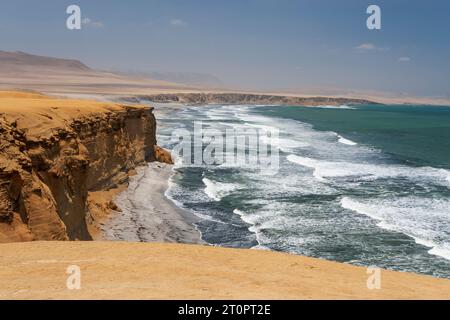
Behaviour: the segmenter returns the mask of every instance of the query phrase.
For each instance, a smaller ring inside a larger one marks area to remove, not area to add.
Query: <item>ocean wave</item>
[[[174,175],[173,177],[172,175],[168,181],[168,187],[165,192],[164,194],[167,199],[173,203],[179,208],[189,212],[202,220],[205,220],[221,224],[226,224],[226,223],[217,219],[215,219],[211,216],[188,208],[182,202],[178,201],[174,195],[173,194],[175,189],[179,187],[179,185],[174,182],[173,179]],[[202,234],[198,227],[194,224],[199,233]],[[191,201],[196,198],[194,196],[191,200]]]
[[[207,178],[203,178],[203,182],[206,187],[205,187],[204,191],[207,196],[213,200],[218,202],[219,201],[224,197],[228,195],[238,188],[237,184],[224,183],[213,181]]]
[[[258,246],[262,246],[261,242],[260,235],[258,228],[255,227],[255,220],[250,216],[244,212],[238,209],[234,209],[233,213],[239,215],[241,219],[241,220],[250,225],[251,226],[247,229],[251,232],[255,234],[256,240],[258,244]]]
[[[286,203],[278,203],[271,201],[264,201],[260,198],[256,203],[259,205],[265,204],[262,207],[253,213],[249,213],[238,209],[234,209],[234,213],[240,216],[242,220],[250,226],[248,230],[255,234],[258,244],[254,249],[266,249],[271,247],[275,242],[284,247],[287,252],[298,253],[300,248],[307,243],[316,242],[315,238],[308,235],[304,236],[294,235],[291,233],[308,224],[308,221],[297,215],[287,215],[286,212],[294,212],[298,210],[302,211],[303,206],[298,204]],[[253,203],[252,200],[247,203]]]
[[[169,178],[168,182],[168,186],[165,192],[164,193],[165,197],[175,204],[178,207],[184,209],[184,204],[176,199],[173,195],[173,191],[178,185],[173,181],[174,175],[173,175]]]
[[[324,181],[328,178],[335,178],[356,177],[362,181],[383,178],[398,178],[402,177],[417,181],[428,181],[445,186],[449,187],[449,177],[450,173],[444,169],[438,169],[430,167],[423,167],[413,168],[399,165],[383,164],[354,163],[342,161],[340,162],[335,162],[315,159],[291,154],[287,158],[288,161],[313,169],[313,176],[320,181]]]
[[[377,225],[381,228],[402,233],[414,239],[416,243],[431,248],[428,252],[430,254],[440,256],[450,261],[450,238],[446,231],[450,229],[450,221],[448,218],[448,209],[450,206],[450,201],[446,199],[434,199],[413,197],[409,197],[390,199],[376,199],[363,202],[347,197],[341,198],[341,206],[345,209],[365,215],[375,220],[379,221]]]
[[[339,135],[338,136],[338,142],[343,144],[353,146],[357,145],[357,143],[343,137]]]
[[[344,105],[338,106],[328,105],[324,105],[320,106],[313,106],[312,108],[330,109],[334,109],[349,110],[354,110],[358,109],[355,107]]]
[[[439,169],[439,172],[442,173],[442,174],[446,179],[449,183],[450,181],[450,170],[443,169]]]
[[[255,128],[260,129],[266,132],[279,132],[279,128],[276,127],[271,125],[265,124],[258,124],[246,123],[247,126],[250,126]]]
[[[203,220],[209,221],[221,224],[228,224],[224,222],[217,219],[215,219],[211,216],[203,213],[201,213],[197,211],[192,211],[193,214]]]
[[[222,112],[219,110],[206,110],[204,114],[208,120],[229,120],[230,116],[230,113],[225,111],[226,112]]]
[[[319,165],[319,161],[310,158],[302,157],[295,155],[287,155],[287,160],[291,162],[314,170],[313,172],[313,176],[318,180],[323,182],[325,180],[323,176],[318,169]]]
[[[261,135],[260,138],[261,142],[265,144],[270,145],[282,151],[286,152],[290,152],[295,149],[300,148],[306,148],[311,146],[309,143],[305,142],[298,141],[293,139],[285,138],[274,138],[263,135]]]
[[[235,117],[240,120],[247,123],[263,124],[269,124],[269,123],[273,124],[274,121],[267,117],[259,115],[251,114],[246,112],[242,112],[236,111],[234,114]]]
[[[234,209],[233,213],[239,215],[244,222],[250,225],[251,226],[247,229],[255,235],[256,241],[258,245],[252,247],[252,249],[265,250],[271,250],[271,249],[262,243],[269,240],[264,237],[264,236],[261,231],[264,227],[258,222],[261,218],[260,216],[253,214],[248,214],[238,209]]]
[[[251,225],[255,225],[256,222],[254,218],[257,216],[253,216],[253,217],[238,209],[234,209],[233,213],[239,215],[244,222]]]

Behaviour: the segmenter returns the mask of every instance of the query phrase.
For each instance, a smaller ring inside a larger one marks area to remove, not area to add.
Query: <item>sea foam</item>
[[[323,105],[321,106],[314,106],[313,108],[330,109],[350,110],[354,110],[357,109],[357,108],[345,105],[338,106],[328,105]]]
[[[205,186],[204,193],[210,198],[215,201],[219,201],[224,197],[232,192],[238,188],[238,186],[234,184],[217,182],[218,181],[213,181],[207,178],[203,178],[203,182]]]
[[[375,220],[380,221],[376,224],[381,228],[402,233],[414,239],[416,243],[431,248],[428,253],[450,260],[450,239],[446,233],[450,227],[450,223],[447,218],[450,205],[450,201],[443,199],[426,199],[414,197],[408,197],[393,199],[381,199],[365,201],[357,200],[344,196],[341,200],[341,206],[345,209],[365,215]]]
[[[338,142],[343,144],[353,146],[357,145],[357,143],[343,137],[339,135],[338,136]]]
[[[357,178],[362,181],[372,180],[382,178],[407,178],[417,182],[425,181],[444,186],[449,186],[449,173],[447,170],[430,167],[424,167],[412,168],[407,166],[387,164],[354,163],[343,161],[332,161],[320,160],[291,154],[286,157],[288,161],[313,169],[313,174],[316,179],[323,181],[326,179],[350,177]]]

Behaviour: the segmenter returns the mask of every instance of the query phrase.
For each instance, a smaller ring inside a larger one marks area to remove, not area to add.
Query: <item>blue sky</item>
[[[450,97],[450,1],[444,0],[427,1],[407,0],[372,1],[356,0],[226,0],[155,1],[143,0],[118,1],[112,0],[16,0],[12,1],[2,0],[0,7],[0,50],[28,52],[38,54],[79,59],[97,69],[132,71],[164,71],[197,72],[213,74],[227,84],[258,89],[288,89],[322,87],[382,91],[425,96]],[[85,23],[81,31],[70,31],[65,28],[66,7],[71,4],[80,5]],[[382,12],[382,30],[373,31],[366,29],[366,9],[371,4],[380,5]]]

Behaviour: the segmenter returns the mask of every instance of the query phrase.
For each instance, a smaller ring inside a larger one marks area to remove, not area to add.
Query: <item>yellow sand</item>
[[[60,99],[54,98],[37,93],[13,91],[0,91],[0,112],[11,114],[25,114],[23,115],[37,114],[44,112],[58,113],[60,109],[66,114],[66,119],[91,113],[97,111],[106,111],[120,108],[119,106],[112,103],[107,103],[88,100]]]
[[[366,268],[279,253],[253,250],[226,249],[213,247],[170,244],[87,242],[35,242],[35,243],[0,244],[0,299],[7,299],[276,299],[450,299],[450,281],[412,274],[387,271],[381,272],[381,289],[368,290]],[[68,290],[66,284],[67,276],[66,271],[69,265],[78,265],[81,271],[81,290]]]
[[[117,104],[90,100],[81,100],[73,99],[55,98],[32,92],[8,91],[0,91],[0,113],[10,122],[17,121],[18,128],[26,129],[28,134],[37,135],[43,135],[50,134],[49,129],[64,128],[72,119],[79,118],[94,113],[102,113],[117,110],[123,110],[123,106]],[[132,106],[138,108],[144,106]]]

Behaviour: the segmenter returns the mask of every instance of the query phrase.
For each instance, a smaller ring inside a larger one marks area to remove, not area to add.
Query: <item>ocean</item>
[[[201,219],[196,225],[204,241],[213,245],[281,251],[358,265],[421,273],[450,279],[450,107],[382,105],[301,107],[297,106],[216,106],[188,106],[175,113],[162,113],[159,119],[158,141],[164,148],[173,149],[176,144],[170,139],[174,130],[182,128],[192,131],[194,121],[201,121],[205,127],[224,131],[228,128],[247,127],[271,128],[279,130],[279,138],[273,146],[279,153],[279,171],[274,175],[265,175],[254,169],[220,165],[189,165],[178,159],[166,195],[178,205]]]

